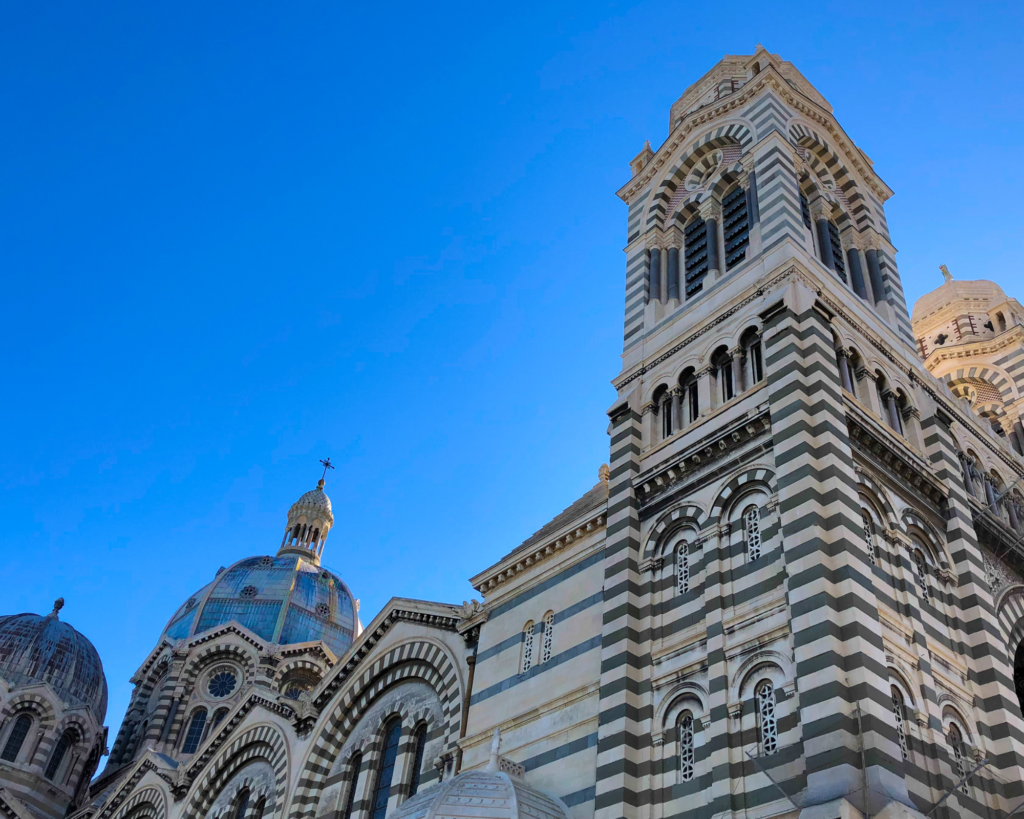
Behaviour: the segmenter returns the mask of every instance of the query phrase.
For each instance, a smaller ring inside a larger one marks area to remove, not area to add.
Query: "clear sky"
[[[606,417],[621,349],[626,207],[614,196],[646,138],[657,148],[667,134],[669,105],[725,53],[750,54],[758,42],[795,64],[833,105],[840,121],[896,193],[886,209],[909,302],[941,283],[940,262],[960,278],[991,278],[1022,298],[1021,3],[601,3],[572,4],[232,3],[6,3],[0,13],[0,253],[3,289],[0,479],[0,612],[46,612],[59,594],[68,600],[62,616],[90,638],[101,652],[111,690],[108,723],[114,736],[129,699],[131,675],[152,648],[170,614],[224,564],[277,550],[288,506],[319,477],[318,459],[329,455],[339,468],[327,478],[336,518],[324,560],[353,587],[367,623],[392,595],[458,602],[474,594],[466,582],[591,487],[607,454]]]

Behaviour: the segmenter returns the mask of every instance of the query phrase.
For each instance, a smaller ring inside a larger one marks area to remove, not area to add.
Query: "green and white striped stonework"
[[[144,741],[117,750],[82,817],[257,819],[254,806],[234,815],[244,789],[267,817],[385,819],[417,790],[434,789],[422,815],[514,819],[486,778],[446,788],[462,771],[514,778],[573,819],[745,819],[880,816],[1003,817],[1024,799],[1024,729],[1017,692],[1024,688],[1024,574],[1024,509],[1017,515],[1014,483],[1024,472],[1017,435],[1024,384],[1024,309],[978,282],[968,310],[950,287],[925,297],[909,318],[883,208],[891,192],[839,123],[826,99],[790,64],[759,47],[753,55],[724,57],[671,107],[668,136],[658,150],[644,146],[619,194],[626,205],[624,352],[608,417],[609,458],[593,488],[500,560],[470,579],[481,600],[452,605],[394,597],[339,658],[321,645],[272,646],[235,624],[156,649],[140,670],[136,722],[156,703]],[[180,751],[185,715],[203,672],[218,662],[232,663],[246,674],[229,713],[190,755]],[[314,683],[298,701],[284,695],[283,681],[300,670]],[[982,759],[989,762],[932,809]],[[953,345],[935,341],[966,327]]]

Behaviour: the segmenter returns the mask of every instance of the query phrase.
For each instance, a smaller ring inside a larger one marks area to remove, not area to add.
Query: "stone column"
[[[710,367],[695,373],[697,379],[699,412],[702,417],[708,414],[712,408],[711,368]]]
[[[743,349],[738,346],[730,352],[733,387],[733,398],[739,395],[744,391],[743,356]]]
[[[681,390],[677,387],[671,391],[672,428],[674,432],[680,431],[684,425],[683,423],[681,401]]]
[[[880,418],[885,418],[885,412],[879,400],[878,391],[876,388],[876,377],[869,371],[865,367],[857,371],[856,375],[858,382],[863,382],[862,401],[869,406],[875,415]]]
[[[885,415],[888,425],[897,433],[901,433],[901,427],[895,394],[891,391],[886,391],[882,397],[885,407]]]
[[[854,395],[854,390],[851,375],[847,351],[843,348],[838,348],[836,353],[843,389]]]
[[[720,277],[722,272],[719,249],[719,225],[721,221],[721,204],[715,199],[709,199],[700,205],[700,216],[705,221],[708,261],[708,278],[712,281]]]
[[[749,226],[752,227],[760,222],[760,216],[757,195],[756,172],[752,166],[747,173],[747,202]]]
[[[849,272],[849,281],[855,293],[864,300],[868,299],[860,253],[857,241],[857,233],[854,228],[850,227],[843,231],[845,238],[847,265]]]
[[[679,247],[670,247],[667,252],[668,254],[668,266],[667,297],[671,300],[680,300],[679,263]]]
[[[1015,436],[1020,447],[1021,453],[1024,453],[1024,425],[1019,418],[1013,423],[1013,433]]]
[[[661,299],[660,295],[661,291],[661,249],[656,247],[650,249],[650,292],[649,299],[652,301],[657,301]]]
[[[959,452],[958,457],[960,464],[965,487],[971,496],[975,496],[975,491],[969,465],[967,461],[967,457],[963,452]]]
[[[983,478],[984,489],[988,506],[992,509],[993,513],[998,516],[998,510],[996,507],[996,499],[993,485],[989,477],[986,474]]]
[[[824,199],[819,198],[810,203],[811,217],[816,229],[820,261],[830,270],[835,270],[835,262],[828,229],[830,205]]]
[[[885,301],[885,292],[878,259],[878,250],[871,248],[865,252],[867,263],[873,298],[876,304],[881,301]]]

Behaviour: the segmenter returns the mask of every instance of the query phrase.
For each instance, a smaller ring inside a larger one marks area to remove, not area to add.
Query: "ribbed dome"
[[[234,620],[269,643],[285,644],[322,641],[339,657],[344,653],[361,630],[353,596],[344,582],[336,575],[295,554],[286,554],[275,557],[263,556],[247,558],[220,572],[214,580],[187,600],[173,616],[163,632],[172,641],[190,637]]]
[[[330,499],[320,486],[303,494],[289,510],[289,515],[299,510],[304,507],[325,511],[332,516],[332,509]]]
[[[400,806],[388,819],[568,819],[568,811],[564,803],[530,787],[521,779],[500,771],[483,770],[463,772],[448,780],[418,793]]]
[[[955,279],[950,279],[934,290],[922,296],[915,302],[911,317],[912,324],[922,321],[933,313],[948,305],[965,301],[978,302],[983,303],[982,309],[1005,302],[1007,297],[1001,287],[989,280],[975,280],[971,281]]]
[[[0,675],[12,686],[40,683],[48,683],[67,705],[83,705],[91,707],[98,722],[102,723],[106,713],[108,691],[101,661],[97,651],[90,641],[68,624],[59,620],[56,611],[63,602],[59,600],[54,612],[46,616],[29,613],[0,616]]]

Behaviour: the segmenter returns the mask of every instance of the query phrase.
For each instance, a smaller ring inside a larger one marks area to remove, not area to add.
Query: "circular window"
[[[230,671],[223,670],[215,673],[210,679],[208,685],[208,690],[211,695],[215,697],[224,697],[229,695],[235,688],[237,683],[237,679],[234,673]]]
[[[240,592],[240,596],[245,599],[252,599],[257,595],[258,591],[256,587],[252,585],[246,585]]]
[[[260,558],[258,562],[258,566],[265,569],[273,567],[273,560],[270,556],[265,556]]]
[[[186,610],[190,610],[196,605],[196,601],[195,597],[192,597],[186,602],[185,606]]]
[[[329,617],[330,613],[330,608],[328,604],[324,603],[319,603],[315,608],[315,612],[318,617],[325,619]]]
[[[307,686],[302,685],[295,683],[297,684],[290,684],[286,690],[285,695],[287,698],[296,700],[300,698],[301,694],[309,690]]]

